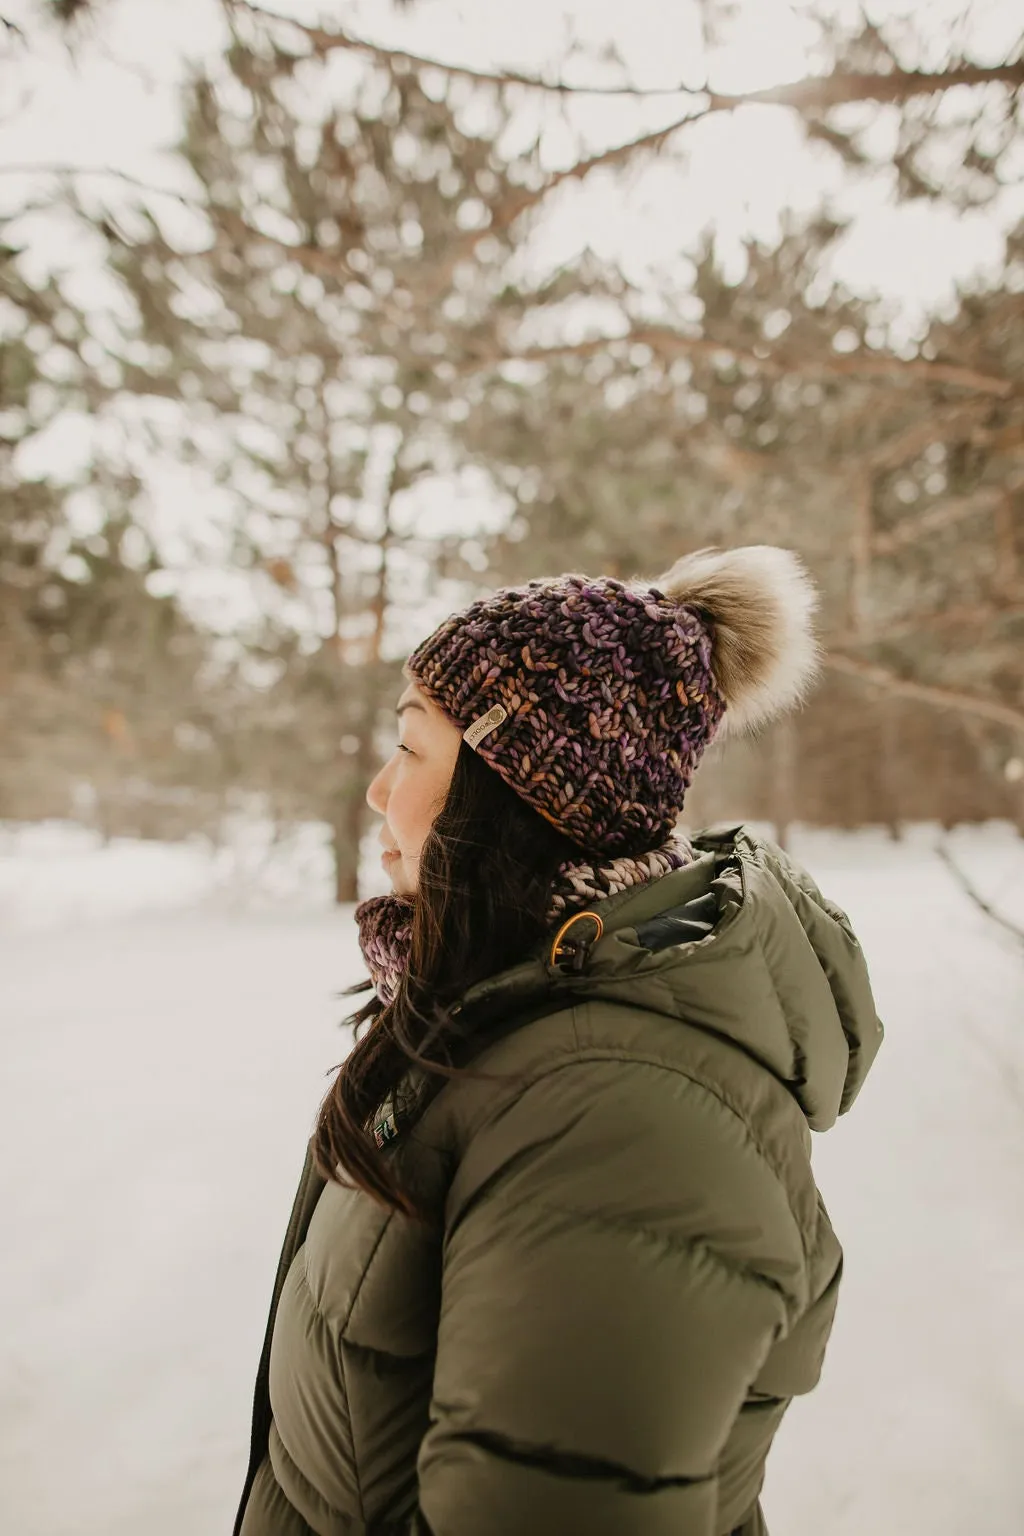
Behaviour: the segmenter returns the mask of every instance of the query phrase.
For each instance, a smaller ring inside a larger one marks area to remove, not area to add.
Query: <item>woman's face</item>
[[[370,807],[385,819],[379,838],[384,849],[397,853],[384,863],[396,894],[412,895],[417,887],[420,852],[431,825],[444,803],[462,739],[461,729],[411,681],[403,692],[397,704],[399,744],[369,786],[365,797]]]

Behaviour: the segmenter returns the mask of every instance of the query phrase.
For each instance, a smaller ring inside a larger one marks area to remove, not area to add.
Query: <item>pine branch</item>
[[[671,137],[684,128],[715,113],[750,104],[788,105],[802,111],[819,110],[858,100],[893,102],[948,89],[957,84],[978,84],[1001,80],[1018,87],[1024,84],[1024,59],[1018,62],[988,70],[973,66],[938,74],[901,71],[882,76],[852,74],[812,77],[791,85],[774,87],[742,95],[725,95],[714,93],[689,93],[694,105],[682,116],[661,127],[584,158],[547,177],[537,188],[525,189],[483,230],[472,232],[453,247],[449,263],[450,270],[490,232],[506,228],[566,182],[583,180],[594,170],[623,163],[639,152],[660,150]],[[993,393],[1009,393],[1010,385],[1001,379]],[[249,5],[250,0],[231,0]]]
[[[543,179],[535,188],[525,188],[493,211],[490,224],[454,242],[429,298],[438,298],[447,288],[452,272],[461,260],[468,259],[487,236],[506,229],[565,183],[584,180],[594,170],[624,163],[638,153],[660,150],[675,133],[713,114],[753,103],[791,106],[801,112],[823,111],[847,102],[866,100],[893,103],[953,88],[1001,82],[1017,88],[1024,85],[1024,59],[990,68],[968,64],[937,73],[895,70],[886,73],[840,72],[742,94],[725,94],[679,86],[676,93],[690,98],[686,111],[665,125],[586,157]],[[392,65],[400,61],[498,85],[513,84],[555,94],[607,94],[638,97],[652,93],[626,87],[572,87],[519,73],[480,71],[373,44],[338,29],[327,30],[269,11],[249,0],[224,0],[229,8],[298,29],[321,55],[335,48],[360,49]],[[1006,380],[987,385],[968,381],[969,370],[958,370],[947,381],[1001,395],[1011,391]]]

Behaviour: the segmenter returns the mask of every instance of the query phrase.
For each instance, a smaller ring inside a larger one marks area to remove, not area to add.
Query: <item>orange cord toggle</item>
[[[599,915],[589,910],[573,914],[560,928],[554,939],[549,960],[549,965],[558,967],[563,956],[571,957],[570,969],[577,972],[581,970],[587,950],[602,937],[604,929],[603,921]],[[574,923],[584,918],[589,918],[596,924],[597,930],[594,936],[588,940],[563,942],[564,936]]]

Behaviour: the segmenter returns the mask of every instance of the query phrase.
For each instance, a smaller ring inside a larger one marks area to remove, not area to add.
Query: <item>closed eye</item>
[[[412,756],[411,750],[402,743],[399,742],[396,749],[400,751],[408,753]]]

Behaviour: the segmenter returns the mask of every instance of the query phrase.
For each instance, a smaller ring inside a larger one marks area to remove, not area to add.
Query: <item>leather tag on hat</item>
[[[477,719],[463,734],[463,738],[469,747],[475,749],[479,742],[494,730],[507,718],[508,712],[502,705],[496,705],[485,714]]]

